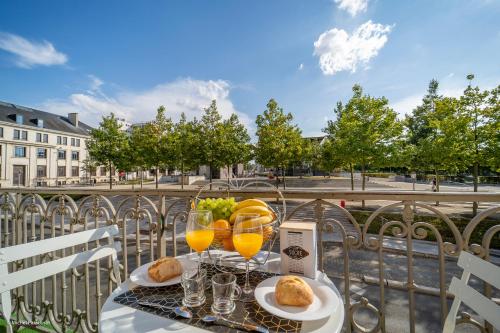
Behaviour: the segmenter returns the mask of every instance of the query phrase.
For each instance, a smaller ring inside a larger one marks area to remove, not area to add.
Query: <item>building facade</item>
[[[79,121],[77,113],[71,113],[66,117],[8,103],[0,102],[0,187],[7,187],[23,186],[27,187],[46,186],[56,186],[80,183],[89,176],[82,170],[83,162],[87,158],[86,143],[91,127]]]

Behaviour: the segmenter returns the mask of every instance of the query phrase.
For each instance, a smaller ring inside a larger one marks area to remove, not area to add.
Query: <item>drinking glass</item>
[[[249,260],[260,251],[263,243],[263,232],[261,223],[259,221],[259,215],[255,214],[238,214],[236,218],[233,230],[233,239],[234,247],[245,260],[246,270],[245,284],[242,290],[243,293],[241,301],[246,302],[254,301],[254,294],[249,282]]]
[[[213,302],[211,307],[212,311],[217,314],[229,314],[233,312],[236,306],[234,301],[238,299],[241,295],[242,291],[240,287],[236,283],[236,275],[229,273],[217,273],[212,278]]]
[[[186,231],[186,240],[191,249],[197,252],[199,257],[198,266],[198,272],[201,269],[202,253],[205,250],[210,246],[214,238],[213,219],[212,212],[208,210],[191,210],[188,215]]]
[[[181,284],[184,290],[184,297],[182,301],[182,305],[189,307],[196,307],[202,305],[206,301],[205,290],[206,270],[204,269],[199,270],[193,268],[184,271],[181,277]]]

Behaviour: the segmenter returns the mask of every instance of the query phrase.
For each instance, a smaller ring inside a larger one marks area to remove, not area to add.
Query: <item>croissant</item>
[[[157,282],[164,282],[174,277],[178,276],[182,274],[182,267],[179,261],[172,257],[162,257],[154,262],[148,269],[148,274],[150,278]]]
[[[314,296],[311,288],[304,280],[299,277],[295,276],[283,276],[277,283],[275,289],[275,296],[277,303],[281,305],[302,306],[309,306],[313,301]]]

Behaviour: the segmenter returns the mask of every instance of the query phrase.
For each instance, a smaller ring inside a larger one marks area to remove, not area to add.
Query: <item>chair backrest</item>
[[[500,307],[494,302],[468,285],[468,282],[471,274],[477,277],[495,287],[500,289],[500,267],[483,260],[463,250],[458,258],[458,266],[464,269],[461,279],[454,277],[451,282],[449,290],[455,296],[454,300],[444,324],[443,333],[449,333],[453,332],[455,328],[458,310],[461,302],[468,306],[484,319],[491,324],[497,329],[500,329]]]
[[[114,236],[119,235],[119,228],[115,225],[105,227],[47,239],[13,246],[0,249],[0,282],[1,310],[8,325],[8,332],[12,332],[12,327],[10,327],[10,318],[12,310],[11,305],[10,291],[16,288],[73,268],[110,256],[112,257],[113,273],[118,283],[121,283],[117,254],[120,250],[121,246],[119,242],[114,242]],[[8,263],[59,250],[103,239],[108,238],[108,244],[96,247],[96,248],[30,267],[22,270],[8,273]]]

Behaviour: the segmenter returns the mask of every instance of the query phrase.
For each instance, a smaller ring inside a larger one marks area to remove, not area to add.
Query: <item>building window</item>
[[[74,177],[78,177],[79,175],[79,167],[77,166],[72,166],[72,176]]]
[[[28,132],[26,131],[22,131],[21,134],[21,139],[23,140],[27,140],[28,138]]]
[[[79,147],[80,147],[80,139],[76,139],[76,146]]]
[[[46,158],[47,156],[47,149],[43,148],[37,148],[37,157],[40,158]]]
[[[75,146],[75,138],[71,138],[71,146]]]
[[[15,157],[26,157],[26,147],[20,146],[15,146]]]
[[[17,130],[15,128],[14,133],[14,139],[19,140],[27,140],[28,134],[28,132],[27,131],[23,131]]]
[[[46,172],[47,169],[45,165],[38,165],[37,168],[37,177],[41,178],[42,177],[46,177],[47,173]]]
[[[44,123],[42,119],[37,119],[37,127],[39,128],[43,128]]]
[[[65,177],[66,175],[66,167],[64,166],[58,166],[57,169],[57,176],[60,177]]]
[[[79,152],[77,151],[72,151],[72,160],[79,160]]]
[[[23,122],[23,116],[18,114],[17,116],[16,114],[16,122],[17,124],[21,124],[22,126]]]
[[[62,143],[62,139],[61,136],[57,136],[57,144],[61,145],[60,144]]]
[[[68,138],[67,137],[63,137],[62,139],[62,143],[63,145],[67,145],[67,140]]]
[[[0,127],[0,137],[4,138],[3,137],[3,127]]]
[[[47,143],[48,143],[48,134],[43,134],[43,138],[42,142]]]
[[[98,168],[91,168],[90,173],[91,176],[96,176],[96,169]]]
[[[36,133],[36,142],[42,142],[42,133]]]
[[[66,151],[64,150],[58,150],[58,159],[62,160],[66,159]]]
[[[105,176],[106,174],[106,167],[101,167],[100,170],[100,174],[101,176]]]
[[[20,130],[14,129],[14,130],[13,134],[14,132],[13,138],[17,140],[21,139],[20,138]]]

